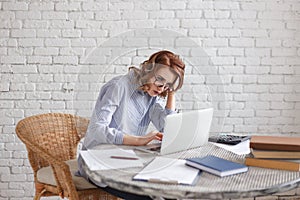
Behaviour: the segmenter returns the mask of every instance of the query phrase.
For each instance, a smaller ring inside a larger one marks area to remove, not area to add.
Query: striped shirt
[[[159,97],[152,97],[147,93],[137,88],[139,87],[135,80],[134,72],[130,71],[128,74],[114,78],[105,84],[101,89],[90,121],[83,145],[84,149],[89,149],[104,143],[119,144],[123,144],[123,135],[125,134],[139,136],[147,135],[147,129],[151,121],[156,129],[161,132],[163,131],[166,116],[176,112],[165,108],[165,100]]]

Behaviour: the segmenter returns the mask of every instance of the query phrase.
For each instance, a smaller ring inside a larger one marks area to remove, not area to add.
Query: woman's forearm
[[[175,92],[171,91],[169,91],[167,97],[167,99],[166,108],[171,110],[175,110],[175,102],[176,104],[175,99]]]

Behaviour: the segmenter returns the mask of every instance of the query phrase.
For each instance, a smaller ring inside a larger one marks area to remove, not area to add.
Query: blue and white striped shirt
[[[151,121],[158,131],[163,131],[166,116],[176,112],[165,108],[165,100],[158,97],[151,97],[149,94],[138,89],[139,85],[135,82],[134,72],[130,71],[128,74],[116,77],[109,81],[102,87],[97,100],[83,144],[84,148],[89,149],[100,144],[106,143],[119,144],[123,144],[123,135],[126,134],[140,136],[147,134],[147,129]]]

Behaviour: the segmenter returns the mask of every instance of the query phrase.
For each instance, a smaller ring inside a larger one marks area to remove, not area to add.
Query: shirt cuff
[[[118,144],[123,144],[123,134],[120,130],[118,133],[117,131],[115,138],[115,142],[113,143]]]
[[[165,108],[166,114],[168,115],[178,113],[174,110],[170,110],[172,109]]]

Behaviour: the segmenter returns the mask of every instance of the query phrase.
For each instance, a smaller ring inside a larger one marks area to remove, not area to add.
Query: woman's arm
[[[175,111],[175,104],[176,106],[175,97],[175,92],[173,91],[168,91],[167,100],[166,107],[167,109]]]
[[[153,131],[144,136],[136,136],[124,134],[123,139],[123,144],[126,145],[131,145],[138,146],[145,145],[152,141],[153,140],[162,140],[162,133],[155,131]]]

